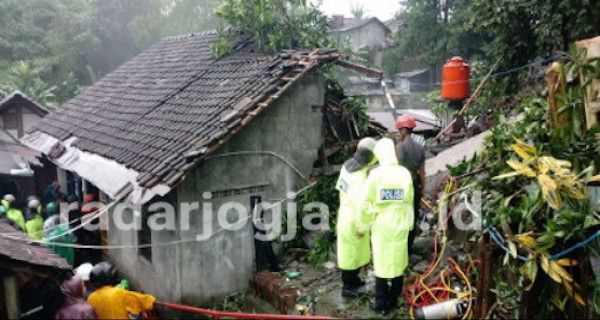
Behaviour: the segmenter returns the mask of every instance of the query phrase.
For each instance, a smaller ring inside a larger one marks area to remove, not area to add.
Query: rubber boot
[[[342,286],[342,297],[347,298],[356,298],[358,295],[358,291],[356,285],[356,279],[355,279],[357,274],[356,270],[341,270]]]
[[[402,293],[404,278],[401,276],[393,279],[392,278],[391,285],[390,293],[389,297],[388,306],[390,310],[396,309],[398,306],[398,300]]]
[[[371,303],[371,307],[374,311],[387,313],[389,310],[389,305],[388,300],[389,302],[390,289],[388,283],[388,279],[378,278],[377,276],[375,286],[375,299]]]

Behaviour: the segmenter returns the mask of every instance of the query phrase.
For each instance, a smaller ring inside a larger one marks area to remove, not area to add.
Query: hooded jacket
[[[397,160],[393,140],[385,138],[379,141],[375,147],[374,153],[379,162],[379,166],[370,172],[361,195],[360,203],[362,210],[361,223],[371,224],[371,240],[373,255],[374,272],[377,277],[388,279],[401,276],[408,265],[408,234],[414,225],[413,195],[414,191],[410,172],[405,168],[399,165]]]
[[[130,291],[124,289],[119,287],[107,286],[103,286],[92,293],[88,298],[88,303],[94,307],[99,319],[129,319],[130,315],[138,315],[144,312],[150,311],[154,307],[155,298],[151,295]]]
[[[29,237],[35,240],[42,240],[43,236],[43,227],[44,221],[40,209],[28,208],[25,213],[25,230]]]
[[[340,172],[336,187],[339,192],[340,205],[338,212],[336,228],[337,240],[337,258],[339,268],[343,270],[355,270],[369,263],[371,254],[369,234],[368,230],[364,230],[357,226],[358,219],[361,213],[358,204],[358,199],[362,188],[367,178],[367,173],[374,158],[373,153],[368,150],[358,150],[353,157],[346,161]]]
[[[19,228],[23,231],[25,231],[25,220],[22,211],[15,208],[10,205],[12,204],[5,200],[0,200],[0,203],[5,207],[6,211],[6,218],[8,218],[15,226]]]
[[[81,277],[76,275],[65,281],[60,285],[61,292],[65,295],[65,303],[57,310],[55,317],[56,320],[65,319],[97,319],[96,313],[91,305],[87,303],[84,297],[85,295],[85,288],[84,283]]]

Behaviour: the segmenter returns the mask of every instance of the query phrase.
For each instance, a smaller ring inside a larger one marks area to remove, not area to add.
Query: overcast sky
[[[376,17],[382,20],[387,20],[393,17],[396,12],[400,9],[400,0],[312,0],[315,4],[322,1],[321,10],[329,16],[333,14],[342,14],[347,17],[351,17],[351,8],[355,5],[363,6],[366,12],[366,16]]]

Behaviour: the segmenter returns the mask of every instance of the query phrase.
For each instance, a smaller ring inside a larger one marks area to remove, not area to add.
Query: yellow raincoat
[[[337,258],[339,268],[343,270],[355,270],[369,263],[371,251],[370,246],[370,239],[368,231],[363,229],[361,233],[357,229],[357,220],[360,216],[360,207],[358,201],[361,189],[364,185],[367,178],[367,173],[370,166],[367,166],[351,174],[345,167],[342,167],[336,188],[339,192],[340,204],[338,214],[336,227],[337,239]]]
[[[130,291],[124,289],[119,287],[105,286],[95,291],[88,297],[87,301],[94,309],[99,319],[129,319],[129,315],[137,315],[143,312],[150,311],[154,307],[155,298],[151,295]]]
[[[408,235],[414,224],[413,193],[414,193],[411,175],[407,169],[399,165],[397,160],[393,140],[386,138],[379,141],[375,147],[374,153],[379,162],[379,166],[370,172],[361,196],[361,204],[364,209],[361,219],[363,223],[372,223],[371,234],[373,257],[374,272],[377,278],[389,279],[402,276],[409,263],[408,248]]]
[[[44,221],[41,215],[40,214],[36,214],[33,218],[25,222],[25,230],[29,237],[35,240],[42,240],[43,236],[43,225]]]
[[[1,204],[6,208],[6,218],[10,219],[17,227],[24,231],[25,231],[25,220],[22,211],[15,208],[11,207],[11,205],[8,201],[4,200],[0,200]]]

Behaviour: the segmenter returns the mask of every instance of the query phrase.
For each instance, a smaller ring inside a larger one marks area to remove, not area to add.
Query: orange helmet
[[[412,129],[416,127],[416,120],[410,115],[402,115],[397,118],[396,123],[396,128],[399,129],[405,128]]]

